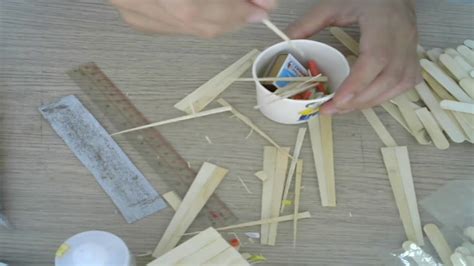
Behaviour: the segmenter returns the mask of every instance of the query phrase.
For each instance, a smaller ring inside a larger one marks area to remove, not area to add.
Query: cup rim
[[[330,94],[325,96],[321,98],[308,100],[298,100],[286,98],[282,98],[281,96],[276,95],[268,90],[257,80],[258,78],[256,71],[256,63],[262,58],[266,51],[276,46],[289,43],[286,41],[281,41],[283,42],[276,43],[266,48],[257,56],[252,65],[252,77],[255,83],[260,84],[267,95],[272,95],[279,98],[283,101],[303,103],[307,104],[309,103],[326,102],[335,96],[335,91]],[[305,42],[314,43],[318,45],[324,46],[335,52],[342,58],[348,69],[350,68],[347,60],[341,52],[335,48],[327,44],[317,41],[305,39],[292,39],[291,42]]]

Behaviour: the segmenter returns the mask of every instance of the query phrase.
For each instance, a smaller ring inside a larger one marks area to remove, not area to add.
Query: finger
[[[202,11],[200,18],[205,21],[214,23],[218,23],[223,27],[237,27],[247,23],[257,23],[268,17],[267,11],[263,8],[257,5],[251,3],[246,0],[245,1],[239,0],[211,0],[213,1],[205,0],[206,4],[201,6]]]
[[[126,22],[131,26],[136,29],[143,32],[148,33],[164,33],[168,34],[172,33],[176,33],[176,29],[171,26],[154,20],[140,14],[136,13],[132,11],[124,10],[119,11],[125,22]]]
[[[277,1],[275,0],[251,0],[250,2],[268,11],[275,9],[277,5]]]

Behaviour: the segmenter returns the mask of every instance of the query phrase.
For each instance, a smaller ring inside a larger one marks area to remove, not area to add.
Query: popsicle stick
[[[170,191],[162,195],[162,196],[166,201],[172,208],[172,209],[176,211],[179,207],[182,201],[178,194],[174,191]]]
[[[332,121],[332,117],[327,115],[323,115],[321,114],[319,118],[320,122],[321,138],[322,148],[324,160],[324,168],[326,181],[327,191],[327,206],[335,207],[336,205],[335,175],[334,170],[333,140]]]
[[[474,50],[474,40],[468,39],[467,39],[464,41],[464,45],[473,50]]]
[[[445,51],[445,53],[452,57],[453,58],[455,58],[457,56],[461,56],[455,49],[451,48],[446,48]]]
[[[439,48],[433,48],[427,51],[427,55],[430,60],[434,62],[438,62],[440,55],[444,52],[443,49]]]
[[[449,148],[449,142],[443,133],[441,129],[435,119],[432,115],[428,110],[427,108],[423,108],[416,110],[416,114],[423,124],[432,140],[434,144],[438,149],[443,150]]]
[[[412,102],[417,102],[421,99],[420,98],[418,94],[414,88],[410,90],[405,93],[406,97]]]
[[[302,57],[304,57],[304,53],[299,49],[296,48],[289,37],[268,19],[264,19],[263,18],[262,23],[275,33],[277,35],[285,41],[287,41],[289,46],[293,49]]]
[[[238,111],[233,107],[226,101],[221,98],[216,101],[224,107],[231,107],[230,111],[240,120],[256,132],[262,137],[276,147],[277,149],[282,150],[282,148],[272,139],[264,132],[259,128],[247,117]],[[291,155],[287,154],[287,156],[291,157]]]
[[[255,226],[268,224],[275,223],[279,223],[283,222],[294,221],[294,219],[298,219],[296,220],[302,219],[311,218],[311,213],[307,211],[305,212],[281,216],[254,221],[233,225],[223,227],[215,228],[215,230],[219,231],[223,231],[236,229]],[[184,235],[189,235],[198,234],[202,231],[197,231],[195,232],[191,232],[183,234]]]
[[[427,58],[426,51],[424,47],[419,44],[417,46],[417,55],[419,59],[426,58]]]
[[[355,55],[359,55],[359,45],[357,41],[355,40],[343,30],[341,28],[337,27],[331,27],[329,30],[332,35],[337,39],[344,45]]]
[[[474,67],[474,52],[470,49],[467,47],[463,45],[461,45],[457,47],[457,50],[466,61],[468,63],[472,66]]]
[[[190,187],[183,200],[172,219],[152,255],[158,257],[173,249],[179,241],[184,233],[194,220],[209,198],[220,183],[225,175],[227,174],[228,170],[206,162],[202,166]]]
[[[393,147],[398,146],[396,142],[382,123],[376,114],[373,109],[370,108],[362,110],[363,115],[365,116],[369,123],[375,131],[384,144],[388,147]]]
[[[456,79],[458,81],[469,77],[469,73],[463,69],[463,67],[459,65],[457,61],[454,60],[450,55],[446,54],[442,54],[439,59],[441,63],[445,66]]]
[[[474,79],[472,78],[465,78],[467,79],[462,79],[459,83],[461,87],[470,97],[474,99]]]
[[[291,162],[285,184],[280,213],[283,213],[285,206],[285,204],[283,204],[287,199],[292,180],[295,173],[296,168],[298,160],[302,146],[305,135],[307,129],[305,128],[300,128],[298,131],[296,142],[293,153],[293,157]]]
[[[474,104],[464,103],[455,101],[447,100],[442,100],[440,103],[441,108],[446,109],[444,110],[449,110],[453,111],[466,113],[470,114],[474,114]]]
[[[450,257],[453,252],[443,235],[439,229],[435,224],[426,224],[423,229],[431,243],[435,249],[437,253],[444,265],[452,265]]]
[[[447,90],[458,100],[463,102],[472,103],[474,102],[462,89],[459,85],[441,70],[438,66],[431,62],[421,58],[420,63],[424,70],[425,70],[436,80]]]
[[[191,93],[174,105],[174,107],[189,114],[193,112],[198,112],[205,108],[210,103],[220,94],[226,89],[239,77],[252,66],[254,60],[260,52],[258,50],[254,49],[236,61],[225,69],[199,87]]]
[[[298,82],[302,82],[312,80],[310,81],[325,82],[329,81],[327,76],[322,76],[316,77],[317,78],[311,77],[264,77],[255,79],[253,78],[239,78],[234,81],[248,82],[259,81],[259,82],[272,81],[277,81]]]
[[[443,264],[448,266],[450,265],[455,266],[470,266],[469,262],[466,259],[462,254],[455,252],[450,256],[450,264]]]
[[[264,171],[259,171],[254,174],[254,175],[258,177],[256,178],[259,178],[262,182],[266,181],[268,177]]]
[[[434,95],[426,83],[422,82],[415,87],[417,91],[424,102],[428,107],[439,124],[447,134],[450,138],[450,139],[456,143],[461,143],[466,140],[464,133],[455,119],[449,116],[447,112],[441,108],[439,102]]]
[[[381,149],[384,161],[387,171],[392,189],[406,235],[407,239],[416,243],[422,246],[424,242],[422,237],[420,220],[417,208],[416,196],[414,194],[414,190],[406,147],[386,147]]]
[[[192,254],[179,260],[176,264],[179,265],[201,265],[205,262],[211,259],[225,250],[230,247],[229,243],[221,237],[215,240],[202,248],[199,251]]]
[[[277,149],[274,147],[264,146],[263,166],[263,170],[267,178],[262,185],[262,194],[261,217],[262,220],[268,219],[272,217],[271,213],[272,201],[273,190],[274,184],[274,178],[276,166]],[[269,224],[262,224],[261,229],[261,235],[260,240],[262,245],[267,245],[268,243],[269,228],[270,228]]]
[[[153,123],[146,125],[141,126],[125,130],[111,134],[111,136],[113,136],[131,132],[153,127],[164,125],[192,119],[206,116],[225,112],[230,111],[232,111],[232,108],[228,106],[224,106],[224,107],[217,108],[201,112],[183,116],[163,121]]]
[[[381,104],[381,105],[400,125],[412,135],[414,136],[414,135],[408,127],[408,126],[400,111],[396,105],[390,102],[386,102]]]
[[[297,230],[297,225],[298,219],[297,215],[299,211],[300,198],[301,188],[302,179],[303,165],[303,160],[299,159],[297,163],[296,171],[295,184],[295,194],[294,205],[294,209],[293,216],[294,214],[293,225],[293,244],[294,248],[296,246]]]
[[[429,139],[426,131],[423,125],[420,120],[415,113],[415,109],[409,104],[412,104],[406,97],[403,93],[402,95],[397,96],[392,100],[396,103],[410,130],[414,135],[418,143],[424,145],[431,144]]]

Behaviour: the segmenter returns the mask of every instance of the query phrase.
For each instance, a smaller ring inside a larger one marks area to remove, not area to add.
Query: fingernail
[[[268,16],[266,12],[263,12],[259,11],[251,15],[247,18],[247,22],[252,23],[260,23],[262,20],[267,18]]]
[[[350,101],[354,96],[354,94],[350,93],[352,94],[348,94],[340,98],[336,101],[335,102],[336,105],[341,106],[339,105],[344,105]]]

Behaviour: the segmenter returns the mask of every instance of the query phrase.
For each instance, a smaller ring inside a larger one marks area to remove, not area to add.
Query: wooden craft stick
[[[292,221],[295,219],[303,219],[310,218],[311,216],[310,212],[307,211],[305,212],[281,216],[254,221],[228,226],[217,228],[215,228],[215,230],[220,231],[230,230],[242,228],[268,224],[275,223],[279,223],[283,222]],[[197,232],[193,232],[182,234],[185,235],[191,235],[200,233],[202,231],[195,231]]]
[[[285,204],[283,204],[287,199],[292,180],[295,173],[296,167],[300,153],[305,135],[307,129],[305,128],[300,128],[298,131],[296,142],[293,153],[293,156],[287,176],[282,199],[282,203],[280,213],[283,213],[285,206]]]
[[[179,245],[179,246],[153,261],[147,264],[147,266],[175,265],[180,259],[190,255],[198,251],[210,243],[217,239],[221,237],[219,233],[214,229],[210,227],[202,232]]]
[[[474,104],[458,102],[456,101],[446,100],[442,100],[440,103],[441,108],[446,109],[444,110],[449,110],[453,111],[466,113],[470,114],[474,114]]]
[[[420,219],[418,211],[416,198],[408,155],[406,147],[386,147],[381,149],[384,161],[387,171],[392,189],[406,235],[408,240],[412,241],[420,245],[424,245]]]
[[[182,121],[197,118],[206,116],[220,113],[230,111],[232,111],[232,108],[228,106],[223,106],[225,107],[221,107],[201,112],[183,116],[163,121],[157,122],[142,126],[125,130],[111,134],[111,136],[113,136],[131,132],[144,129],[163,125]]]
[[[469,63],[468,64],[465,60],[461,55],[457,55],[459,56],[455,56],[454,59],[461,68],[465,71],[470,74],[474,69],[473,65],[472,67]]]
[[[202,110],[220,94],[226,89],[239,77],[250,68],[258,54],[260,53],[258,50],[254,49],[221,72],[199,87],[180,101],[174,105],[174,107],[191,115],[193,107],[195,112],[198,112]]]
[[[456,120],[450,117],[446,111],[441,108],[439,102],[435,97],[426,83],[422,82],[416,86],[416,90],[424,102],[428,107],[439,124],[447,134],[450,138],[450,139],[456,143],[461,143],[466,140],[466,138],[462,130]]]
[[[474,50],[474,40],[468,39],[467,38],[464,42],[464,45],[469,48],[473,50]]]
[[[426,53],[426,51],[424,47],[419,44],[417,46],[417,55],[419,59],[426,58],[427,58]]]
[[[446,74],[435,64],[430,61],[425,59],[420,59],[420,63],[423,69],[426,71],[446,89],[458,100],[463,102],[470,103],[474,103],[474,102],[459,86],[459,85]]]
[[[453,58],[455,58],[457,56],[461,56],[455,49],[451,48],[446,48],[444,52]]]
[[[294,211],[293,216],[294,214],[293,225],[293,246],[296,247],[297,229],[297,223],[298,219],[297,215],[299,211],[300,196],[301,190],[302,177],[303,167],[303,160],[299,159],[297,163],[296,171],[295,184],[295,192],[294,207]]]
[[[316,77],[317,78],[311,77],[264,77],[256,79],[252,78],[239,78],[234,81],[244,81],[248,82],[255,81],[263,82],[268,81],[278,81],[297,82],[312,81],[321,82],[325,82],[329,81],[327,76],[322,76]]]
[[[457,47],[457,50],[461,55],[470,65],[474,67],[474,52],[467,47],[463,45],[461,45]]]
[[[269,146],[264,147],[263,166],[263,171],[267,177],[265,181],[262,185],[262,194],[261,217],[262,220],[268,219],[272,217],[271,212],[272,200],[274,181],[275,169],[277,153],[277,148]],[[270,226],[267,224],[263,224],[261,227],[261,236],[260,238],[261,244],[268,245],[268,240],[269,230]]]
[[[458,81],[462,80],[464,78],[468,78],[469,76],[469,72],[464,70],[463,67],[458,64],[454,59],[454,58],[447,54],[442,54],[439,59],[440,61],[449,71],[456,79]]]
[[[332,123],[332,117],[327,115],[323,115],[321,114],[319,118],[320,120],[321,139],[324,161],[324,167],[326,180],[327,192],[327,200],[328,206],[336,207],[336,203],[335,176],[334,167],[333,140]]]
[[[444,52],[443,49],[439,48],[434,48],[427,51],[427,55],[430,60],[434,62],[438,62],[440,55]]]
[[[278,150],[276,159],[274,179],[273,186],[272,198],[271,207],[271,217],[278,217],[280,212],[280,208],[282,203],[281,200],[282,199],[285,180],[288,164],[288,158],[289,148],[283,148],[282,150]],[[268,239],[268,245],[275,245],[277,236],[278,223],[272,223],[270,225]]]
[[[231,112],[240,120],[245,124],[248,126],[273,145],[278,149],[281,150],[283,149],[265,133],[252,122],[249,118],[245,116],[234,108],[228,102],[221,98],[217,100],[218,103],[225,107],[229,107],[231,108]],[[287,156],[291,157],[291,155],[287,154]]]
[[[408,132],[412,135],[414,136],[414,134],[409,129],[407,124],[400,111],[396,105],[390,102],[386,102],[381,104],[382,107]]]
[[[452,265],[451,262],[450,257],[453,252],[443,235],[439,229],[435,224],[426,224],[423,229],[431,243],[435,249],[437,253],[444,265]]]
[[[282,31],[275,25],[270,21],[268,19],[264,19],[263,21],[262,19],[262,23],[275,33],[277,35],[285,41],[291,41],[291,39]]]
[[[248,266],[250,265],[238,252],[234,247],[229,246],[226,250],[220,253],[211,259],[202,264],[202,265],[207,266],[218,266],[216,265],[223,266]]]
[[[412,104],[404,94],[396,96],[393,100],[397,105],[408,126],[415,137],[418,143],[424,145],[431,144],[429,139],[426,131],[423,125],[420,120],[415,113],[415,109],[409,104]]]
[[[208,199],[213,193],[224,177],[227,174],[228,170],[206,162],[202,166],[171,221],[152,255],[155,257],[159,257],[175,247],[184,233],[194,220]]]
[[[178,194],[174,191],[170,191],[162,195],[162,196],[166,201],[172,208],[172,209],[176,211],[181,203],[182,200],[181,199]]]
[[[472,78],[465,78],[467,79],[462,79],[459,83],[462,88],[470,97],[474,99],[474,79]]]
[[[412,102],[417,102],[421,99],[420,98],[418,94],[414,88],[410,90],[406,92],[405,91],[405,96]]]
[[[350,50],[353,54],[358,55],[359,55],[359,45],[357,41],[356,41],[343,30],[341,28],[337,27],[331,27],[329,30],[333,36],[337,39]]]
[[[362,110],[363,115],[365,116],[369,123],[375,131],[384,144],[388,147],[393,147],[398,146],[394,139],[393,138],[380,120],[376,114],[373,109],[369,108],[367,109]]]
[[[449,148],[449,142],[443,133],[441,129],[435,119],[432,115],[428,110],[427,108],[422,108],[415,111],[418,117],[423,124],[432,140],[434,144],[438,149],[443,150]]]
[[[331,174],[331,170],[327,170],[326,168],[331,167],[331,162],[327,163],[326,161],[325,154],[331,153],[323,148],[323,145],[328,145],[322,139],[324,133],[326,139],[329,138],[328,134],[322,132],[321,117],[316,117],[308,121],[308,128],[309,128],[311,144],[313,153],[313,157],[317,174],[319,190],[320,191],[321,205],[324,206],[335,206],[335,196],[334,185],[328,183],[334,181],[334,178],[327,176]],[[328,146],[326,149],[330,149]]]

